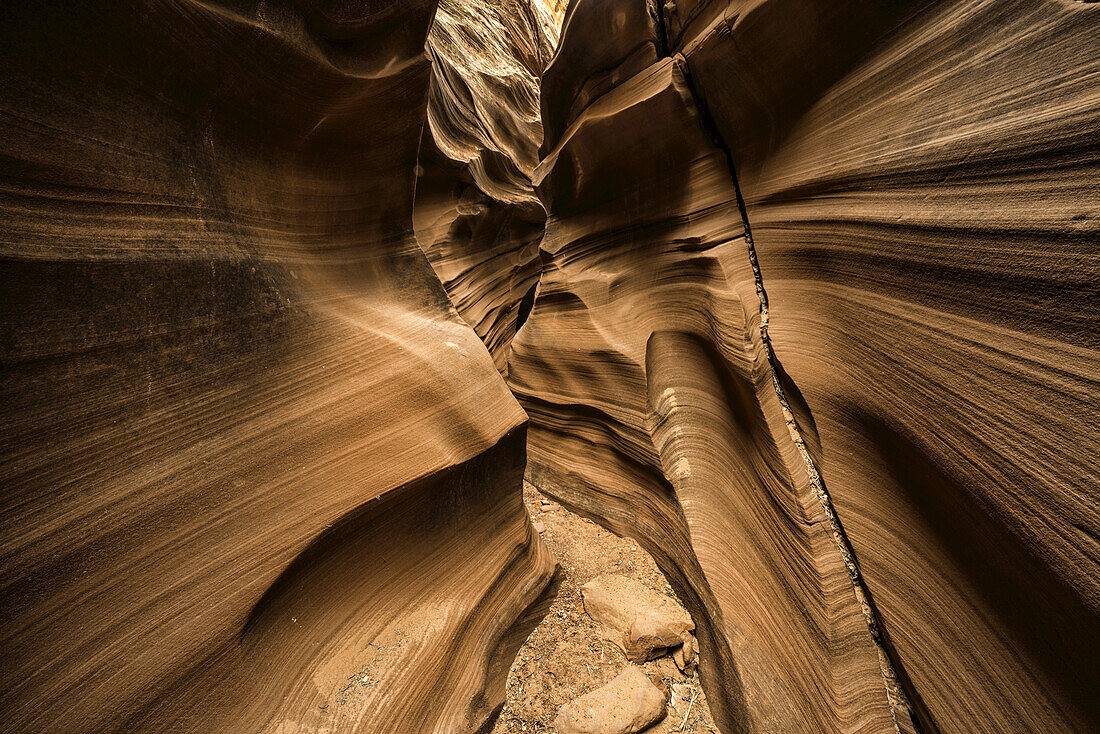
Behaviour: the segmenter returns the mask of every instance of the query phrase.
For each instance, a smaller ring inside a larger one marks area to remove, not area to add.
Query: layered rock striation
[[[0,122],[5,142],[0,180],[0,397],[6,430],[0,440],[0,728],[14,731],[479,732],[491,727],[514,652],[545,609],[555,567],[521,505],[521,478],[646,547],[691,612],[710,709],[724,732],[1091,732],[1100,726],[1100,512],[1093,456],[1100,445],[1097,224],[1100,172],[1100,5],[1070,1],[572,0],[546,0],[365,2],[288,0],[95,1],[12,6],[1,34]]]
[[[884,627],[928,727],[951,731],[1090,731],[1100,720],[1100,574],[1100,511],[1092,455],[1100,440],[1095,399],[1100,383],[1095,210],[1100,197],[1100,139],[1088,133],[1100,116],[1100,14],[1083,3],[809,3],[793,14],[780,2],[720,15],[703,4],[678,39],[714,125],[735,161],[769,298],[769,332],[784,365],[812,407],[824,451],[822,470]],[[780,42],[789,48],[786,62],[769,61]],[[734,65],[742,83],[729,83]]]
[[[521,320],[521,311],[528,313],[539,271],[538,247],[546,215],[529,179],[538,161],[538,147],[543,134],[539,114],[539,78],[557,43],[558,29],[551,8],[538,0],[507,0],[495,3],[472,3],[465,0],[441,0],[426,48],[433,62],[426,127],[421,147],[414,213],[417,238],[458,311],[484,341],[502,373],[507,369],[507,350]]]
[[[644,4],[575,4],[567,17],[560,52],[546,73],[543,104],[576,109],[561,119],[566,129],[546,133],[555,142],[535,177],[550,215],[542,248],[546,262],[531,317],[513,344],[509,381],[531,417],[529,474],[536,484],[618,531],[637,537],[662,565],[695,616],[711,710],[731,731],[882,730],[893,726],[880,663],[810,475],[775,387],[784,377],[769,360],[760,329],[761,305],[735,186],[723,150],[714,143],[694,99],[682,57],[664,56],[660,27]],[[600,27],[619,22],[612,8],[636,34],[623,33],[588,65],[559,65],[575,43],[589,49]],[[608,60],[623,59],[628,68],[607,71]]]
[[[1095,74],[1100,63],[1096,8],[1078,3],[987,3],[601,2],[578,0],[569,6],[559,49],[543,77],[544,159],[534,178],[549,216],[542,252],[545,264],[531,317],[513,344],[509,380],[531,418],[529,478],[545,492],[646,544],[692,609],[702,644],[702,671],[712,709],[729,731],[1090,731],[1097,721],[1099,512],[1089,458],[1100,441],[1094,400],[1100,376],[1095,339],[1097,155]]]
[[[0,702],[7,731],[455,732],[479,730],[499,707],[509,661],[537,619],[553,566],[521,506],[525,418],[477,336],[456,314],[412,234],[413,191],[431,72],[424,46],[435,3],[187,2],[98,2],[11,6],[3,29],[0,103],[5,139],[0,218],[3,443],[0,563]]]

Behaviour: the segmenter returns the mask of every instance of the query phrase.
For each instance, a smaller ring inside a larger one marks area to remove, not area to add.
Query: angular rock
[[[654,0],[638,0],[630,2],[569,2],[561,33],[570,35],[571,43],[560,46],[552,61],[544,71],[541,81],[541,105],[545,131],[542,151],[544,155],[554,148],[563,132],[589,104],[615,87],[657,61],[662,54]]]
[[[694,625],[689,614],[678,604],[668,597],[647,587],[635,580],[625,576],[608,574],[588,582],[581,587],[585,611],[600,624],[608,638],[622,649],[631,662],[641,663],[664,654],[668,648],[682,644],[685,635],[689,636]]]
[[[666,715],[666,699],[640,668],[629,664],[617,677],[604,686],[584,695],[561,708],[554,722],[558,734],[635,734],[661,721]]]
[[[672,649],[672,658],[675,664],[680,671],[689,675],[694,668],[696,663],[696,641],[694,637],[691,633],[685,633],[683,637],[683,644]]]

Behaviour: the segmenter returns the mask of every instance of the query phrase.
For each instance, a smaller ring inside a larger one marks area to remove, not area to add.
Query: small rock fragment
[[[670,703],[671,707],[678,712],[685,712],[693,697],[693,692],[691,684],[672,684],[672,693]]]
[[[683,634],[683,644],[673,649],[672,654],[673,660],[680,671],[689,674],[694,666],[696,657],[695,651],[696,643],[694,636],[689,632]]]
[[[621,648],[631,662],[640,663],[664,655],[668,648],[682,644],[684,635],[694,629],[694,624],[686,611],[670,598],[643,585],[639,582],[624,576],[609,574],[595,579],[581,586],[585,611],[602,626],[606,637]]]
[[[618,676],[609,683],[567,704],[560,709],[554,723],[558,734],[633,734],[641,731],[663,719],[666,713],[665,698],[638,666],[628,665]]]
[[[686,673],[690,664],[686,660],[683,651],[683,646],[672,649],[672,659],[681,673]]]
[[[536,532],[541,533],[545,532],[546,528],[546,524],[538,520],[534,520],[532,524]]]

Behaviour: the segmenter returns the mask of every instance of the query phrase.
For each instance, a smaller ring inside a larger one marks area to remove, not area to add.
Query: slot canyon
[[[488,734],[500,720],[510,667],[559,592],[561,565],[524,505],[524,485],[649,554],[692,619],[709,716],[721,734],[1100,732],[1100,3],[1062,0],[33,0],[6,3],[0,45],[0,268],[3,438],[0,462],[0,732]],[[336,695],[382,649],[387,655],[346,706]]]

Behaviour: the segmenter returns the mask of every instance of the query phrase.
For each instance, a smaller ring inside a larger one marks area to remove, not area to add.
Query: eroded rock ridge
[[[554,563],[521,504],[522,480],[647,548],[688,609],[708,704],[723,732],[1091,732],[1100,728],[1100,514],[1094,458],[1100,445],[1097,241],[1100,199],[1100,5],[1062,0],[571,0],[402,0],[91,0],[77,4],[13,4],[1,32],[0,123],[5,142],[0,180],[0,388],[5,426],[0,465],[0,729],[15,731],[487,732],[500,708],[507,668],[553,592]],[[647,706],[620,716],[626,729],[648,726],[664,708],[642,681],[621,684]]]
[[[528,477],[546,493],[642,543],[655,557],[695,616],[711,708],[729,731],[1089,731],[1100,718],[1094,691],[1100,678],[1096,543],[1100,512],[1091,457],[1098,440],[1095,400],[1100,374],[1095,335],[1098,141],[1093,135],[1100,104],[1090,79],[1100,68],[1097,7],[1078,3],[812,2],[693,0],[660,3],[577,1],[569,5],[558,50],[542,79],[543,160],[533,179],[548,212],[540,285],[530,318],[513,343],[508,380],[531,418]]]
[[[413,198],[432,67],[424,48],[435,2],[184,2],[25,4],[8,8],[0,45],[4,159],[1,207],[3,410],[0,699],[6,731],[475,732],[489,722],[501,704],[508,665],[540,614],[553,567],[521,504],[526,418],[476,334],[459,318],[413,235]]]

